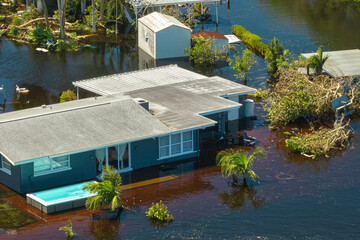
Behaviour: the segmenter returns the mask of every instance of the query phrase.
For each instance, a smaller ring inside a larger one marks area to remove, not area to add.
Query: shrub
[[[240,38],[246,47],[253,52],[263,58],[265,57],[265,54],[269,47],[264,44],[259,36],[250,32],[243,27],[239,25],[234,25],[232,26],[233,34]]]
[[[64,102],[73,101],[71,100],[76,100],[77,98],[77,97],[74,91],[68,90],[67,91],[63,91],[60,97],[60,103]]]
[[[252,66],[256,61],[254,56],[250,50],[247,49],[242,52],[242,55],[234,55],[234,59],[228,58],[228,62],[231,68],[236,71],[236,74],[233,75],[238,79],[246,79],[246,75],[250,70]]]
[[[12,25],[16,26],[20,26],[23,22],[23,20],[16,15],[14,15],[12,21]]]
[[[162,202],[160,199],[160,203],[152,204],[152,205],[146,213],[148,218],[159,222],[170,222],[174,220],[174,218],[169,212],[167,208]]]
[[[11,27],[11,28],[7,33],[8,36],[13,37],[15,38],[19,36],[19,28],[15,27]]]
[[[31,42],[38,44],[42,44],[46,43],[48,39],[52,39],[53,37],[50,31],[39,26],[36,26],[34,29],[29,32],[28,36],[28,40]]]
[[[72,223],[70,219],[69,219],[66,225],[62,227],[59,228],[59,230],[61,230],[65,232],[66,237],[71,239],[76,235],[73,231],[72,227]]]
[[[84,24],[79,23],[79,22],[77,19],[75,22],[71,24],[74,29],[79,32],[84,32],[86,33],[91,32],[91,28],[88,26]]]
[[[5,16],[4,15],[0,15],[0,21],[4,21],[5,20]]]
[[[186,49],[186,53],[190,58],[190,60],[193,60],[195,64],[203,65],[204,66],[213,65],[222,60],[226,60],[226,55],[227,55],[224,49],[221,49],[215,46],[214,46],[212,41],[206,40],[202,37],[198,37],[200,38],[195,38],[192,40],[192,44],[191,49]]]
[[[28,11],[24,12],[21,16],[24,20],[26,22],[27,22],[40,16],[37,8],[33,7],[32,7],[30,11]]]
[[[268,92],[267,90],[263,90],[261,88],[257,89],[254,93],[248,95],[254,98],[256,102],[257,101],[265,101],[268,97]]]
[[[333,129],[321,128],[317,130],[313,130],[312,132],[303,134],[297,134],[299,135],[285,140],[286,146],[296,153],[300,153],[305,156],[314,158],[318,156],[327,156],[330,151],[344,149],[348,142],[350,130],[348,128],[348,124],[340,125],[342,124],[335,124]]]

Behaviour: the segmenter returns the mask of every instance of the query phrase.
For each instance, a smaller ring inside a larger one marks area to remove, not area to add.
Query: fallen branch
[[[45,18],[43,17],[39,18],[37,18],[30,21],[22,25],[18,26],[19,29],[23,29],[27,26],[32,24],[36,22],[45,21]],[[59,22],[59,19],[57,18],[48,18],[49,21],[55,22]],[[65,22],[66,25],[71,26],[71,24],[67,22]]]

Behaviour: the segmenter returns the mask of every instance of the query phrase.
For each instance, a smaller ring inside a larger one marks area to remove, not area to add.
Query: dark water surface
[[[120,222],[98,221],[91,221],[87,210],[80,210],[54,216],[38,215],[38,222],[1,235],[0,239],[63,239],[63,233],[57,230],[70,218],[73,222],[74,230],[78,235],[77,239],[360,239],[360,192],[359,135],[356,134],[351,148],[328,159],[314,160],[295,156],[284,149],[284,141],[282,132],[272,133],[266,128],[258,128],[248,132],[260,141],[259,145],[268,151],[268,158],[255,163],[254,168],[262,183],[249,190],[230,188],[217,167],[213,167],[178,174],[179,178],[168,182],[122,192],[124,201],[129,206],[135,206],[136,213],[123,212]],[[130,71],[139,69],[139,58],[135,40],[131,38],[122,39],[116,44],[97,44],[97,49],[85,49],[75,53],[45,53],[35,51],[32,47],[16,44],[6,40],[0,40],[0,84],[5,86],[8,102],[5,111],[9,111],[58,102],[59,93],[72,87],[72,81],[120,72]],[[350,7],[333,6],[324,0],[240,0],[236,1],[232,0],[229,13],[225,5],[219,10],[220,20],[218,31],[226,34],[231,32],[230,25],[239,24],[262,37],[266,44],[275,36],[289,49],[297,55],[303,52],[314,52],[320,44],[331,50],[360,48],[360,16]],[[147,220],[144,213],[151,204],[162,199],[176,218],[172,225],[156,230]],[[265,87],[266,65],[259,58],[257,63],[249,75],[248,85],[258,87]],[[8,198],[9,202],[30,214],[31,209],[17,196]],[[18,98],[12,94],[16,84],[30,89],[29,95]],[[226,67],[212,73],[234,80],[233,71]],[[190,64],[182,59],[170,61],[158,61],[157,65],[176,63],[191,69]],[[198,25],[196,31],[202,27],[206,30],[215,31],[216,25]],[[354,123],[354,128],[360,131],[360,124]],[[213,161],[213,155],[204,161]],[[191,163],[183,167],[191,169]],[[212,7],[211,14],[216,11]]]

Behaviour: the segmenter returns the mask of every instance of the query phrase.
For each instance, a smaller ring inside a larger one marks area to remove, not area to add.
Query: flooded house
[[[229,116],[233,119],[244,118],[244,109],[243,102],[246,95],[256,90],[217,76],[207,77],[179,67],[175,64],[163,67],[106,76],[74,82],[74,86],[95,93],[100,96],[5,113],[0,115],[0,130],[2,137],[0,144],[0,182],[20,193],[27,193],[95,179],[105,165],[114,166],[120,173],[155,165],[191,158],[199,156],[201,139],[211,132],[217,132],[219,137],[224,136]]]

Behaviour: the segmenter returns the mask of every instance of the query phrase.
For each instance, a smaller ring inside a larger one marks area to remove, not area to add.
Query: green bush
[[[301,153],[310,154],[310,152],[308,148],[306,146],[306,140],[305,138],[297,137],[292,137],[289,139],[285,139],[286,147],[290,148],[294,153]]]
[[[39,26],[36,26],[35,28],[28,33],[28,40],[31,42],[38,44],[42,44],[46,43],[48,39],[52,39],[53,37],[50,31]]]
[[[66,225],[62,227],[59,228],[59,230],[64,231],[66,237],[70,239],[71,239],[76,235],[73,231],[72,227],[72,223],[70,219],[69,219]]]
[[[160,199],[160,203],[152,204],[152,205],[146,213],[148,218],[159,222],[170,222],[174,220],[174,218],[169,212],[167,208],[162,202]]]
[[[73,101],[71,100],[76,100],[77,98],[77,97],[74,91],[68,90],[67,91],[63,91],[60,97],[60,103],[64,102]]]
[[[253,52],[263,58],[264,58],[266,53],[268,50],[268,46],[264,44],[259,36],[250,32],[243,27],[239,25],[233,25],[232,28],[233,34],[240,38],[246,47]]]
[[[21,16],[24,20],[26,22],[27,22],[40,16],[37,8],[33,7],[32,7],[30,11],[28,11],[24,12]]]
[[[0,15],[0,21],[4,21],[5,20],[5,16],[4,15]]]
[[[208,40],[206,40],[202,37],[198,37],[200,38],[196,38],[192,39],[192,44],[191,49],[186,49],[187,54],[194,63],[200,65],[204,66],[213,65],[222,60],[226,60],[226,56],[227,54],[224,49],[221,49],[217,47],[213,46],[213,42]]]
[[[246,79],[246,75],[250,70],[252,66],[256,62],[254,54],[249,50],[247,49],[242,52],[242,55],[234,55],[233,58],[235,59],[228,58],[228,62],[231,68],[236,71],[236,74],[233,75],[238,79]]]
[[[56,51],[74,51],[78,50],[80,46],[78,42],[74,39],[63,40],[59,39],[56,42]]]
[[[284,60],[284,46],[281,44],[279,42],[277,38],[274,38],[268,46],[268,50],[265,55],[265,59],[267,62],[267,66],[270,75],[274,75],[277,71],[279,66],[279,63]]]
[[[23,20],[19,17],[20,16],[14,15],[12,21],[12,25],[17,26],[21,26],[19,25],[23,24]]]
[[[263,90],[261,88],[257,89],[254,93],[248,95],[254,98],[256,102],[257,101],[265,101],[268,97],[268,92],[267,90]]]
[[[19,28],[15,27],[12,27],[7,33],[8,36],[13,37],[15,38],[19,36]]]
[[[79,23],[79,22],[77,19],[75,22],[71,24],[74,29],[79,32],[87,33],[91,32],[91,28],[88,26],[84,24]]]

